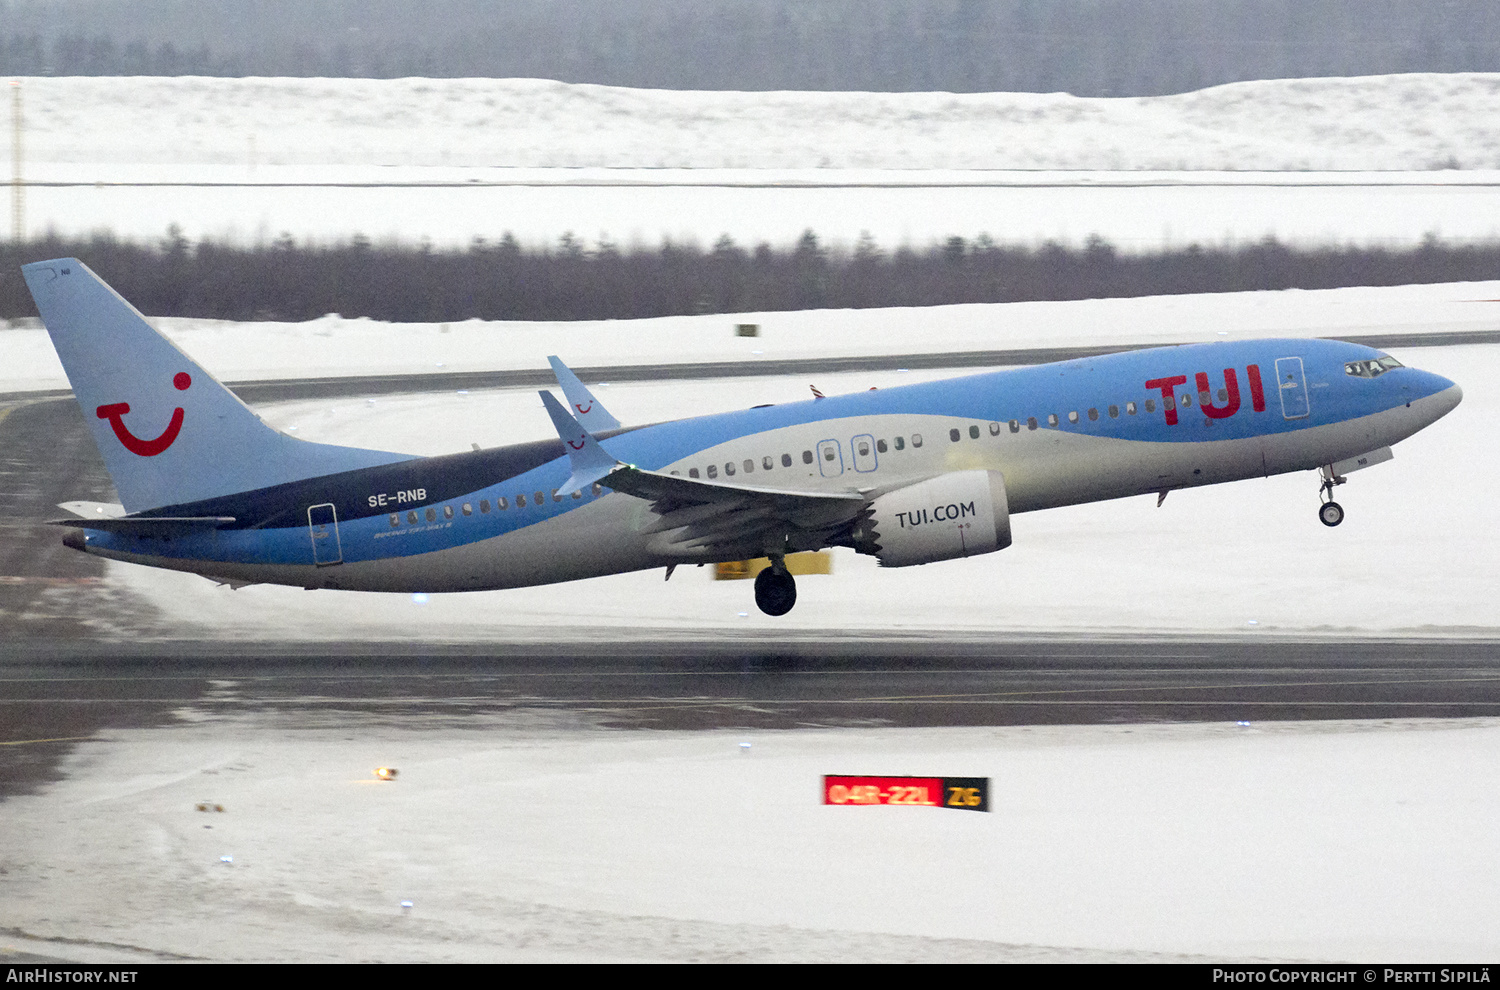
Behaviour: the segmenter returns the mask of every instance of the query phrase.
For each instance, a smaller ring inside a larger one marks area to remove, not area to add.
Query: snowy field
[[[168,958],[271,961],[951,961],[1312,960],[1364,962],[1493,962],[1500,954],[1500,852],[1493,840],[1500,723],[1480,720],[687,733],[605,731],[524,713],[456,728],[399,729],[331,710],[325,730],[260,718],[206,722],[190,708],[178,728],[112,732],[77,749],[64,780],[43,794],[0,803],[0,947],[86,961]],[[992,812],[820,806],[823,773],[941,773],[991,777]],[[396,782],[375,782],[376,765],[397,766]],[[224,814],[194,812],[203,801],[223,804]]]
[[[1173,493],[1160,509],[1152,496],[1016,516],[1013,547],[993,555],[908,569],[880,569],[873,559],[835,550],[834,574],[803,579],[798,606],[788,617],[771,620],[754,607],[748,582],[711,581],[708,569],[682,569],[665,585],[660,571],[602,578],[568,586],[422,597],[257,587],[233,591],[189,575],[111,563],[109,579],[155,602],[187,634],[215,637],[451,640],[592,638],[741,630],[758,635],[1101,634],[1495,635],[1500,632],[1500,530],[1486,522],[1500,470],[1486,455],[1500,409],[1500,347],[1477,345],[1396,350],[1406,363],[1450,377],[1465,388],[1465,400],[1451,415],[1397,447],[1394,462],[1355,474],[1338,493],[1349,519],[1335,530],[1316,521],[1317,475],[1308,472]],[[1492,329],[1500,315],[1500,283],[1465,284],[763,315],[763,338],[735,338],[732,315],[570,325],[396,326],[330,319],[295,325],[164,322],[177,343],[224,379],[541,367],[554,351],[577,366],[698,360],[740,360],[925,350],[1147,342],[1164,344],[1254,337]],[[308,439],[432,455],[554,436],[534,388],[276,404],[261,408],[268,421]],[[808,397],[809,383],[830,394],[948,376],[952,371],[891,372],[658,383],[604,383],[599,396],[622,422],[640,423]],[[61,386],[60,371],[41,330],[11,329],[0,334],[21,375],[5,385]]]
[[[1127,250],[1258,241],[1267,236],[1298,244],[1414,244],[1429,234],[1453,241],[1495,240],[1500,231],[1500,75],[1457,74],[1238,83],[1183,95],[1133,99],[1078,98],[1063,94],[718,93],[649,91],[526,80],[406,80],[34,78],[23,80],[26,108],[27,230],[79,235],[103,228],[132,238],[157,238],[174,222],[188,235],[263,244],[283,234],[329,242],[354,235],[455,247],[510,231],[529,244],[551,244],[566,230],[585,242],[656,245],[664,238],[707,245],[726,232],[741,243],[788,244],[808,228],[830,243],[850,245],[865,231],[885,248],[987,234],[1004,243],[1082,242],[1095,233]]]
[[[1065,94],[1006,94],[783,92],[695,92],[644,90],[521,79],[318,79],[151,77],[70,77],[21,79],[26,111],[26,156],[43,180],[52,164],[92,165],[325,165],[440,166],[532,168],[1162,170],[1298,171],[1500,169],[1500,74],[1414,74],[1388,76],[1242,82],[1179,95],[1139,98],[1080,98]]]
[[[437,247],[464,248],[476,237],[495,243],[507,232],[530,246],[553,246],[565,231],[592,248],[603,242],[656,249],[665,240],[708,247],[726,233],[744,247],[764,243],[787,247],[809,228],[825,243],[850,249],[866,233],[886,251],[904,245],[920,249],[954,235],[1030,246],[1049,241],[1079,246],[1094,234],[1127,251],[1256,243],[1268,237],[1303,246],[1374,245],[1409,248],[1431,235],[1453,243],[1500,241],[1500,172],[1486,171],[1452,183],[1452,173],[1403,173],[1395,184],[1321,184],[1319,175],[1304,176],[1308,184],[1265,183],[1243,176],[1222,176],[1197,184],[1123,185],[1097,173],[1075,175],[1058,185],[852,186],[816,187],[778,184],[771,175],[759,186],[704,184],[606,186],[568,183],[565,175],[536,185],[401,187],[143,187],[121,186],[35,187],[28,189],[27,230],[83,235],[102,228],[139,240],[158,241],[173,223],[192,241],[206,237],[243,245],[268,244],[285,233],[303,242],[333,243],[362,234],[380,243],[428,241]]]

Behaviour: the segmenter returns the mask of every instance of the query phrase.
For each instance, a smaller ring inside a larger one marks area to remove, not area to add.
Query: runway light
[[[398,774],[397,768],[382,766],[376,768],[373,772],[376,777],[382,780],[393,780]]]
[[[749,612],[742,611],[737,613],[738,617],[744,618],[748,617]]]
[[[749,742],[740,742],[739,746],[741,753],[747,754],[750,752],[752,744]]]
[[[413,603],[421,605],[427,603],[428,599],[428,595],[425,593],[415,593],[411,596]]]
[[[410,900],[402,900],[400,903],[400,907],[405,911],[409,911],[414,906],[414,902]]]
[[[219,859],[220,862],[224,864],[233,864],[233,859],[232,855],[222,855]]]
[[[1258,625],[1258,620],[1250,619],[1252,620],[1248,620],[1248,625],[1255,626],[1253,625]]]
[[[1246,720],[1241,720],[1236,722],[1236,725],[1240,727],[1249,727],[1251,723]]]

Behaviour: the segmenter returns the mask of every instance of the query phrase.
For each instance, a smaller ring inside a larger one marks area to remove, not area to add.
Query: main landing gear
[[[1331,466],[1324,466],[1319,470],[1323,479],[1320,491],[1321,506],[1318,513],[1320,521],[1327,527],[1336,527],[1343,521],[1345,514],[1343,509],[1333,498],[1334,486],[1345,483],[1347,478],[1333,474]]]
[[[773,616],[781,616],[790,611],[796,602],[796,589],[794,577],[787,571],[783,559],[773,556],[771,566],[764,569],[755,578],[754,586],[756,603],[763,613]]]

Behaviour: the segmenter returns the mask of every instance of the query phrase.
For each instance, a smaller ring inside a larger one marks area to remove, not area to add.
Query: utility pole
[[[24,237],[23,183],[22,172],[22,99],[21,84],[19,80],[12,80],[13,102],[13,162],[12,191],[12,242],[20,246]]]

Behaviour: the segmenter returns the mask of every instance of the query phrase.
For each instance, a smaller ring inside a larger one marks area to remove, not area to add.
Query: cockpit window
[[[1382,355],[1378,358],[1371,360],[1347,362],[1345,366],[1346,374],[1351,376],[1369,378],[1377,377],[1389,370],[1396,368],[1404,367],[1398,360],[1387,355]]]

